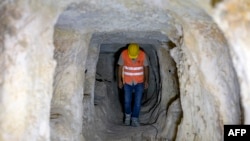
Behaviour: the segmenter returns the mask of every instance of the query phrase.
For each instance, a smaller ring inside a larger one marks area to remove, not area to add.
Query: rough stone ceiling
[[[131,31],[140,32],[158,32],[163,34],[167,36],[174,42],[178,44],[179,40],[183,34],[183,28],[188,28],[186,23],[191,23],[200,22],[201,24],[208,23],[208,29],[213,24],[213,20],[210,17],[200,6],[200,2],[186,1],[179,0],[175,1],[166,1],[158,0],[154,1],[148,0],[143,1],[139,0],[135,1],[115,1],[111,0],[105,1],[100,0],[92,2],[84,1],[80,3],[74,3],[68,6],[66,10],[59,17],[55,27],[59,28],[70,29],[74,30],[81,33],[109,32],[133,32]]]
[[[173,21],[172,17],[166,11],[159,9],[155,7],[150,7],[144,4],[139,10],[138,5],[133,6],[135,2],[125,2],[124,4],[110,1],[98,3],[87,3],[89,2],[79,4],[71,5],[66,11],[62,13],[58,21],[56,26],[66,28],[71,28],[81,32],[96,32],[129,31],[160,31],[158,32],[164,31],[161,29],[167,29],[173,28],[171,24]]]
[[[158,45],[163,42],[167,42],[169,41],[168,37],[164,35],[159,32],[141,31],[135,32],[137,31],[133,31],[127,32],[129,31],[123,32],[119,31],[121,32],[103,33],[94,33],[91,40],[91,43],[106,44],[116,44],[114,43],[126,44],[130,42],[134,42],[146,44],[156,44]]]

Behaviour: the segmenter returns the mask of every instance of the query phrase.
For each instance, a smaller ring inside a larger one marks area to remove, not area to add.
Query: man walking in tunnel
[[[124,117],[125,115],[124,124],[127,125],[131,125],[136,127],[140,126],[139,117],[141,106],[141,102],[144,91],[144,89],[148,89],[148,77],[149,73],[147,56],[143,50],[141,49],[137,43],[130,43],[127,49],[123,50],[118,61],[118,85],[120,89],[124,88]]]

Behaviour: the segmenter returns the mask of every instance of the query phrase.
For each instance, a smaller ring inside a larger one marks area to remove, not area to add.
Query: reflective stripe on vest
[[[142,67],[134,67],[124,66],[124,69],[129,70],[142,70],[144,68]]]
[[[145,74],[142,72],[138,72],[132,73],[128,72],[124,72],[124,75],[133,76],[137,76]]]
[[[143,70],[143,67],[134,67],[124,66],[124,69],[129,70]]]

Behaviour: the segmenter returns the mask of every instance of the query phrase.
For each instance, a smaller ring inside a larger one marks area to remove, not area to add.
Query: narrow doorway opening
[[[127,44],[101,44],[100,49],[99,56],[96,67],[95,90],[94,95],[94,99],[95,111],[102,113],[102,117],[99,118],[105,118],[106,121],[102,120],[107,128],[107,129],[114,130],[118,131],[124,129],[125,131],[127,127],[123,125],[123,89],[119,89],[117,85],[117,62],[119,58],[121,51],[127,48]],[[151,125],[156,124],[160,113],[161,99],[161,81],[159,60],[156,48],[151,44],[140,44],[141,49],[143,49],[148,56],[149,66],[149,85],[148,89],[145,89],[142,100],[141,112],[139,117],[141,124],[146,130],[153,130],[154,133],[156,128]],[[120,134],[128,134],[128,132],[121,132]],[[145,128],[146,126],[149,128]]]

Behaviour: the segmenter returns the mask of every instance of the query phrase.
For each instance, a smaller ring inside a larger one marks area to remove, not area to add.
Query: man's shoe
[[[138,118],[133,118],[132,116],[132,120],[131,125],[135,127],[139,127],[140,125]]]
[[[130,125],[131,115],[129,114],[125,114],[125,118],[124,123],[127,127],[128,126]]]

